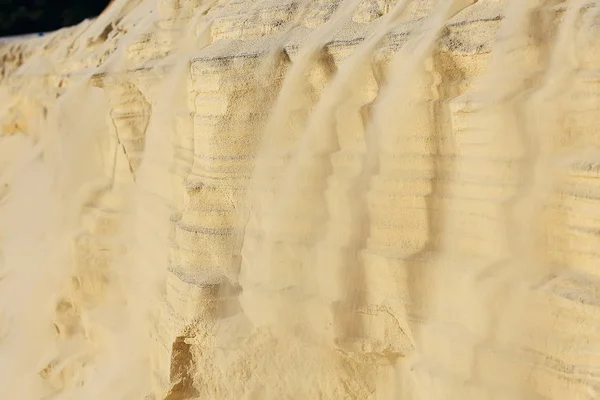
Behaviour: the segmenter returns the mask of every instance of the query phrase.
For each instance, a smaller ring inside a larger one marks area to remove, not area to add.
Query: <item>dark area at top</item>
[[[17,35],[52,31],[60,28],[77,24],[85,19],[98,16],[106,7],[111,0],[0,0],[0,36]]]

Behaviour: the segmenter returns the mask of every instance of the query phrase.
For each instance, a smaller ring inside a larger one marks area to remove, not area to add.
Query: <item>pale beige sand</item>
[[[589,400],[600,397],[600,30],[600,0],[115,0],[100,17],[46,36],[0,42],[0,399],[281,400],[287,399],[460,400]]]

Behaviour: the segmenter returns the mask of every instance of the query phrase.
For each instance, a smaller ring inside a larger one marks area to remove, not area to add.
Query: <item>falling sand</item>
[[[600,158],[600,86],[600,0],[115,0],[96,18],[42,37],[0,38],[0,398],[14,400],[192,400],[372,399],[377,400],[592,400],[600,397]]]

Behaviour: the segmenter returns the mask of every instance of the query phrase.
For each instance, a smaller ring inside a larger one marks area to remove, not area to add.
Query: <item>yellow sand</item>
[[[15,400],[205,400],[368,399],[379,400],[592,400],[600,395],[600,0],[115,0],[100,17],[41,37],[0,40],[0,399]]]

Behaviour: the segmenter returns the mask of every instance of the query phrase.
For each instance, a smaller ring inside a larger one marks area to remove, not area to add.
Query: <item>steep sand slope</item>
[[[0,399],[166,399],[236,399],[585,400],[600,396],[600,101],[600,0],[115,0],[99,18],[42,37],[0,42]]]

